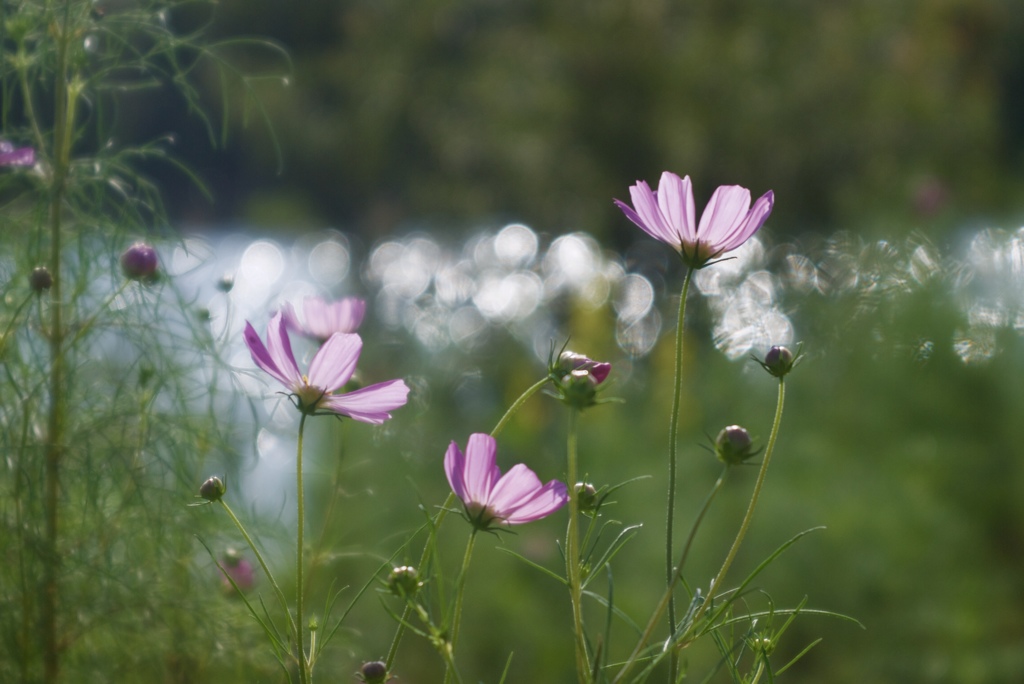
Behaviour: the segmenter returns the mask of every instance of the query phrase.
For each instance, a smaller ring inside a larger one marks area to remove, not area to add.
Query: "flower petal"
[[[296,380],[282,371],[277,365],[253,327],[250,323],[246,322],[244,333],[244,340],[250,351],[251,356],[255,364],[290,389]]]
[[[656,192],[651,191],[647,183],[639,180],[630,190],[634,208],[641,218],[648,233],[660,240],[674,246],[680,244],[680,239],[678,234],[668,222],[666,217],[662,212]]]
[[[280,313],[282,314],[282,318],[287,328],[300,334],[304,334],[304,330],[302,325],[298,318],[296,311],[290,302],[285,302],[281,308]]]
[[[568,500],[567,488],[564,482],[553,480],[546,484],[530,499],[505,518],[505,522],[511,525],[531,522],[548,516],[564,506]]]
[[[714,253],[720,253],[723,240],[727,239],[748,212],[750,207],[750,191],[740,186],[732,186],[721,186],[716,189],[704,210],[697,232],[697,239]]]
[[[490,435],[483,433],[474,433],[468,439],[466,451],[466,459],[464,471],[464,480],[467,494],[471,502],[487,505],[489,501],[493,487],[500,477],[500,471],[496,463],[496,441]]]
[[[633,208],[618,199],[614,200],[615,204],[620,208],[631,221],[651,236],[660,241],[673,245],[678,245],[678,238],[670,228],[662,215],[655,193],[651,191],[647,183],[643,181],[637,181],[637,183],[629,188],[633,204]]]
[[[772,212],[774,204],[774,193],[769,191],[756,201],[746,216],[735,228],[732,233],[723,239],[721,247],[722,252],[732,251],[740,246],[758,231],[763,225]]]
[[[353,375],[361,352],[362,341],[359,335],[343,333],[334,333],[318,350],[311,361],[308,374],[308,380],[310,385],[320,388],[329,393],[340,389]]]
[[[465,503],[469,501],[464,479],[465,457],[455,441],[453,440],[450,444],[445,454],[444,463],[446,475],[450,485],[457,497]]]
[[[365,315],[366,301],[352,296],[330,303],[318,297],[307,297],[304,301],[304,309],[306,324],[310,333],[318,337],[325,338],[336,332],[351,333],[358,329]]]
[[[342,415],[346,415],[358,421],[373,424],[380,424],[391,418],[390,411],[406,405],[409,389],[401,378],[362,388],[345,394],[325,396],[320,403],[323,408]]]
[[[589,372],[597,384],[601,384],[607,378],[610,373],[612,368],[611,363],[605,362],[595,362]]]
[[[559,508],[567,502],[567,488],[565,484],[554,480],[543,486],[535,473],[523,464],[517,464],[504,475],[494,487],[489,505],[507,524],[519,524],[539,519],[548,515]]]
[[[488,505],[501,517],[506,519],[522,506],[527,504],[543,486],[536,474],[524,464],[520,463],[515,465],[496,482],[490,494]]]
[[[665,171],[662,175],[658,187],[657,198],[661,214],[665,217],[676,240],[675,244],[696,241],[695,209],[691,183],[689,175],[681,179],[678,175]]]
[[[282,321],[282,315],[279,311],[269,322],[267,330],[267,351],[275,366],[279,371],[282,377],[288,379],[281,381],[293,391],[298,391],[304,384],[290,345],[290,341],[287,330]]]

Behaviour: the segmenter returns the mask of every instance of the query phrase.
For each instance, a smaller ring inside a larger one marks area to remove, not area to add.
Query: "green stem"
[[[219,502],[222,506],[243,536],[243,537],[257,559],[264,573],[269,580],[288,618],[292,633],[294,634],[296,630],[296,626],[290,611],[287,599],[258,548],[244,526],[224,500],[220,498]]]
[[[496,437],[515,413],[538,391],[551,379],[549,377],[545,377],[527,389],[523,393],[509,408],[491,432],[491,437]]]
[[[306,657],[304,646],[304,635],[305,627],[303,621],[304,599],[303,574],[304,518],[304,496],[302,463],[303,459],[303,444],[304,428],[307,414],[303,413],[300,419],[297,442],[296,482],[297,486],[297,540],[296,563],[296,636],[301,684],[309,684],[310,674],[308,670],[309,662]]]
[[[477,528],[473,527],[468,540],[461,569],[458,578],[455,598],[450,621],[451,625],[450,636],[447,642],[445,658],[446,662],[445,684],[451,684],[453,678],[459,679],[454,665],[454,653],[461,622],[464,593],[471,558],[477,532]]]
[[[41,623],[43,658],[43,681],[52,684],[59,679],[60,654],[57,633],[57,620],[59,597],[58,579],[60,566],[58,513],[60,482],[60,468],[64,453],[65,374],[62,277],[61,269],[62,241],[61,214],[69,163],[76,94],[68,80],[67,67],[70,42],[70,0],[64,6],[63,24],[59,32],[54,88],[55,104],[53,172],[50,189],[49,221],[51,246],[50,267],[52,278],[49,340],[50,346],[50,396],[44,472],[45,532],[46,536],[42,590]]]
[[[578,419],[579,411],[570,408],[567,443],[567,482],[569,491],[568,514],[568,526],[566,534],[566,548],[565,552],[566,572],[573,618],[576,664],[578,681],[582,684],[588,684],[592,681],[583,623],[581,602],[582,596],[582,587],[579,545],[579,500],[575,485],[577,481],[578,459]]]
[[[490,433],[493,438],[502,430],[513,415],[535,394],[549,382],[549,376],[542,379],[525,390],[509,408]],[[407,604],[403,612],[402,618],[397,629],[385,661],[387,668],[391,669],[397,656],[397,652],[406,630],[406,625],[411,617],[413,610],[412,605]],[[435,533],[446,517],[448,511],[455,503],[456,497],[454,493],[449,493],[435,517],[431,527]],[[429,538],[425,545],[417,567],[421,570],[425,568],[430,560],[433,549]]]
[[[770,462],[780,427],[783,410],[785,391],[785,385],[784,378],[779,378],[779,386],[776,410],[771,432],[760,469],[748,507],[737,534],[724,562],[709,588],[708,594],[694,616],[691,625],[696,625],[701,617],[710,605],[716,591],[718,591],[735,557],[749,527]]]
[[[627,660],[623,668],[613,681],[618,682],[622,681],[638,661],[639,656],[653,635],[657,624],[661,619],[670,603],[673,596],[676,585],[682,581],[683,570],[697,532],[716,495],[721,489],[729,470],[727,465],[706,497],[701,508],[692,525],[671,582],[664,592],[660,601],[654,612],[651,616],[637,644]]]
[[[685,311],[689,287],[692,279],[693,269],[688,269],[682,287],[678,314],[675,345],[675,364],[673,394],[669,433],[669,463],[666,530],[666,586],[672,588],[674,573],[673,536],[679,425],[680,417],[682,388]],[[668,612],[668,627],[670,640],[674,635],[676,617],[674,596],[669,591]],[[675,654],[670,657],[669,683],[674,682],[677,668]]]

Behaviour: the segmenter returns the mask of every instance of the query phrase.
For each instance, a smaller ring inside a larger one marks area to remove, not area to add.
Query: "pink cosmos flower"
[[[221,564],[226,575],[222,574],[221,578],[223,591],[229,594],[234,591],[228,576],[243,593],[249,591],[255,586],[256,580],[255,569],[252,564],[234,549],[229,549],[223,558]]]
[[[390,411],[406,405],[409,389],[402,379],[398,379],[372,385],[344,394],[334,394],[352,378],[362,347],[362,340],[358,334],[336,333],[330,336],[313,357],[307,374],[300,373],[290,345],[287,329],[283,322],[283,315],[280,311],[271,319],[267,329],[267,342],[265,346],[251,324],[247,322],[244,337],[254,363],[284,385],[295,398],[298,408],[308,414],[327,412],[347,416],[362,422],[379,424],[391,418]]]
[[[616,199],[615,203],[630,220],[651,236],[675,248],[680,254],[686,264],[694,268],[700,268],[722,255],[739,247],[763,225],[773,209],[774,194],[769,190],[751,206],[749,190],[740,186],[721,186],[714,192],[703,213],[699,225],[695,220],[695,210],[690,177],[681,178],[667,171],[662,174],[657,192],[652,191],[646,182],[640,180],[630,188],[633,207]]]
[[[35,163],[35,152],[33,148],[29,147],[16,148],[9,142],[4,140],[0,140],[0,166],[33,166]]]
[[[555,480],[542,485],[536,474],[523,464],[514,465],[503,477],[496,463],[496,441],[488,434],[477,433],[469,436],[465,456],[453,440],[446,453],[444,463],[447,477],[453,491],[464,503],[468,516],[477,527],[486,528],[492,524],[507,526],[525,523],[543,518],[565,505],[568,499],[566,484]]]
[[[304,322],[300,321],[291,303],[286,303],[282,310],[287,327],[303,335],[323,342],[336,332],[353,333],[358,329],[364,318],[366,309],[366,300],[354,297],[347,297],[333,302],[329,302],[319,297],[306,297],[303,302]]]

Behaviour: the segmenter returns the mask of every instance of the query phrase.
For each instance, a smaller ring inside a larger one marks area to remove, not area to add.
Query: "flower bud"
[[[788,374],[796,364],[799,357],[799,351],[795,356],[786,346],[772,346],[766,354],[763,362],[759,362],[765,370],[775,377],[781,378]]]
[[[158,262],[156,251],[153,247],[142,242],[137,242],[126,250],[121,256],[120,261],[124,275],[130,279],[142,281],[153,281],[156,277]]]
[[[592,483],[579,482],[575,484],[574,488],[577,498],[579,510],[584,513],[593,513],[598,508],[598,492]]]
[[[383,684],[389,680],[388,671],[386,663],[379,661],[372,661],[363,664],[359,671],[358,676],[362,681],[368,684]]]
[[[714,444],[717,458],[728,465],[735,465],[741,463],[755,455],[758,450],[754,450],[752,440],[747,430],[737,425],[733,425],[722,429],[716,438]]]
[[[221,478],[214,476],[206,480],[201,486],[198,494],[204,499],[211,502],[215,502],[220,500],[226,492],[226,487]]]
[[[217,289],[225,293],[229,293],[233,289],[234,283],[234,276],[225,273],[219,280],[217,284]]]
[[[413,566],[401,566],[393,569],[389,575],[386,583],[389,591],[396,596],[403,598],[408,598],[414,596],[423,585],[418,572]]]
[[[584,372],[590,375],[594,380],[596,385],[601,384],[607,377],[611,370],[611,364],[606,362],[597,362],[581,354],[566,350],[559,355],[557,364],[553,370],[555,375],[561,375]]]
[[[53,283],[53,279],[51,273],[46,267],[41,266],[35,268],[30,275],[29,282],[31,289],[36,292],[41,292],[50,289]]]
[[[555,381],[555,385],[558,396],[562,402],[571,407],[581,410],[597,404],[597,381],[588,371],[574,371]]]
[[[570,407],[581,410],[600,403],[597,399],[598,389],[610,373],[612,364],[604,362],[597,362],[581,354],[563,350],[555,360],[553,351],[549,358],[548,367],[549,377],[555,387],[551,394]]]

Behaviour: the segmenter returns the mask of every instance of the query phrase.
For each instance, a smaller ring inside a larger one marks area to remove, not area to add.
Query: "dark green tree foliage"
[[[218,15],[226,30],[275,35],[291,49],[299,77],[270,104],[285,150],[284,175],[276,175],[277,161],[262,132],[239,149],[233,172],[260,190],[237,190],[253,219],[289,226],[328,220],[357,225],[372,234],[408,221],[510,217],[551,231],[582,227],[603,234],[631,235],[615,213],[593,198],[621,196],[637,178],[654,179],[665,168],[694,176],[699,201],[721,183],[738,181],[759,193],[772,187],[782,199],[776,217],[791,230],[876,218],[930,216],[946,208],[954,218],[981,206],[988,214],[1019,206],[1020,154],[1010,147],[1021,139],[1019,86],[1024,8],[1007,0],[911,0],[855,3],[637,0],[347,2],[258,3],[227,0]]]

